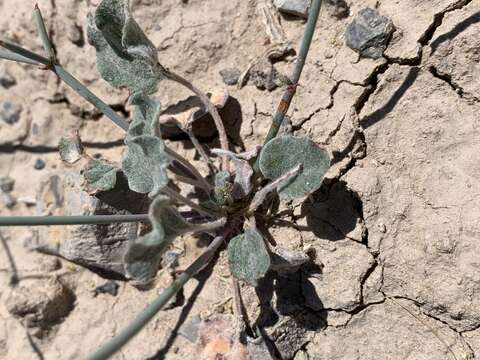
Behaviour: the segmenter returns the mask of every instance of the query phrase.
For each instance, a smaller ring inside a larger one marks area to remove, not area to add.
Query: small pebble
[[[16,79],[3,67],[1,67],[0,70],[0,86],[6,89],[7,89],[15,85],[16,83]]]
[[[112,296],[117,296],[118,292],[119,286],[115,281],[109,280],[104,284],[100,286],[97,287],[94,291],[94,297],[95,297],[100,294],[108,294]]]
[[[41,170],[45,168],[46,162],[41,159],[37,159],[34,164],[34,169],[39,170]]]
[[[13,191],[15,182],[16,181],[8,176],[5,176],[0,178],[0,189],[3,191],[8,193],[9,192]]]
[[[388,18],[381,15],[376,9],[364,8],[355,17],[353,21],[348,25],[345,33],[346,45],[357,52],[364,57],[376,59],[381,57],[386,47],[394,28],[392,21]]]
[[[282,12],[304,18],[308,18],[309,9],[311,0],[274,0],[274,5]]]
[[[6,123],[11,125],[15,123],[20,119],[20,115],[22,110],[21,106],[15,104],[9,101],[4,101],[0,102],[0,118]]]
[[[14,197],[10,194],[3,191],[1,191],[0,194],[1,200],[2,198],[2,203],[4,204],[6,208],[10,209],[14,207],[16,203],[16,201]]]
[[[202,320],[201,319],[199,315],[195,315],[188,321],[181,326],[178,332],[178,333],[184,337],[192,343],[194,343],[197,341],[198,337],[199,328]]]
[[[235,68],[227,68],[225,69],[224,69],[219,72],[222,77],[224,83],[231,86],[237,84],[241,74],[240,70],[239,70]]]

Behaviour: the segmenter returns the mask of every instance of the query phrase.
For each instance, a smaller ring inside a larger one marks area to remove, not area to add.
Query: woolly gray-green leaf
[[[168,157],[165,152],[164,143],[160,137],[160,133],[158,119],[160,112],[160,103],[145,96],[138,96],[138,103],[135,107],[133,114],[133,119],[130,125],[126,139],[127,150],[122,163],[122,168],[127,178],[130,189],[140,193],[148,193],[152,196],[158,193],[168,182],[167,169],[169,162]]]
[[[83,153],[83,149],[80,138],[77,133],[75,135],[67,137],[61,137],[59,144],[59,151],[62,161],[68,164],[73,164],[82,158]]]
[[[150,206],[149,213],[149,218],[152,224],[153,228],[151,232],[131,242],[124,256],[124,266],[128,277],[132,279],[132,283],[136,285],[143,286],[149,284],[157,272],[162,255],[177,236],[193,229],[194,225],[187,222],[174,208],[169,205],[169,198],[160,195],[156,197]]]
[[[120,170],[111,164],[104,160],[98,159],[91,159],[88,163],[86,168],[84,172],[84,177],[86,181],[88,190],[93,192],[102,191],[107,191],[112,189],[116,186],[117,172]]]
[[[276,179],[283,175],[299,164],[303,165],[301,173],[279,189],[279,194],[281,198],[286,200],[298,198],[308,195],[319,189],[323,181],[323,178],[330,165],[330,159],[327,151],[317,146],[314,142],[309,139],[304,137],[284,136],[272,139],[265,145],[260,154],[259,166],[262,173],[267,179]]]
[[[160,137],[160,129],[158,120],[161,112],[161,106],[159,102],[146,96],[137,97],[137,106],[134,107],[132,118],[128,131],[128,137],[133,137],[143,135],[148,135]]]
[[[263,238],[256,230],[250,229],[246,229],[245,232],[237,236],[230,240],[227,250],[230,268],[233,275],[238,279],[246,282],[253,286],[257,286],[257,281],[265,275],[270,266],[270,257],[265,246]]]
[[[130,14],[129,0],[103,0],[99,5],[94,16],[88,16],[88,39],[90,44],[94,46],[97,52],[97,67],[102,77],[112,85],[116,87],[126,87],[130,90],[131,96],[130,101],[135,103],[137,96],[154,92],[158,83],[162,78],[161,66],[158,61],[156,48],[146,36]]]
[[[155,136],[141,135],[126,140],[127,150],[122,163],[122,168],[128,180],[129,188],[135,192],[144,193],[148,193],[152,196],[158,193],[168,183],[167,170],[169,160],[165,152],[163,141],[159,138]]]

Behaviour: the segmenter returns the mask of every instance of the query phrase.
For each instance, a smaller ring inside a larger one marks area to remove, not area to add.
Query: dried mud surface
[[[249,320],[263,329],[272,353],[280,359],[311,360],[420,359],[424,360],[480,358],[480,153],[480,0],[362,0],[348,1],[350,17],[336,16],[335,1],[325,2],[301,82],[289,113],[290,123],[284,131],[308,135],[333,153],[333,165],[322,188],[304,203],[294,203],[284,209],[284,222],[269,229],[278,244],[293,249],[315,249],[315,261],[291,275],[267,277],[257,289],[242,288]],[[16,287],[9,286],[10,270],[4,250],[0,250],[0,359],[80,359],[106,341],[157,295],[171,279],[167,271],[161,271],[154,289],[142,292],[121,281],[117,296],[93,291],[107,280],[89,271],[31,250],[36,229],[16,228],[2,230],[17,265],[20,282]],[[242,72],[268,49],[268,35],[256,8],[262,1],[166,0],[132,0],[135,17],[158,48],[161,63],[186,76],[206,91],[227,88],[231,97],[231,106],[222,113],[236,150],[249,149],[262,140],[283,89],[260,90],[250,82],[242,88],[224,85],[219,71],[234,68]],[[42,180],[64,171],[56,151],[60,137],[78,130],[89,155],[99,153],[113,161],[121,160],[123,133],[47,71],[2,61],[0,65],[0,80],[14,78],[16,84],[0,87],[0,102],[8,101],[22,108],[17,123],[0,122],[0,175],[14,178],[16,205],[10,209],[0,203],[1,216],[36,214],[34,202]],[[187,285],[181,298],[160,314],[114,359],[198,359],[198,351],[184,329],[194,320],[218,313],[232,313],[231,290],[227,260],[221,255],[214,269],[207,269]],[[86,43],[85,18],[94,5],[82,0],[61,1],[39,0],[61,63],[115,109],[128,116],[127,93],[110,88],[96,73],[94,50]],[[381,60],[361,59],[344,44],[344,30],[358,10],[375,6],[382,15],[390,17],[396,29]],[[36,1],[0,1],[0,34],[41,52],[31,12]],[[162,82],[157,95],[166,109],[191,95],[173,83]],[[185,237],[176,241],[175,250],[182,252],[180,270],[202,251],[195,238]],[[297,46],[305,21],[289,16],[280,18],[287,39]],[[166,141],[205,170],[189,144],[177,135]],[[291,56],[273,64],[280,74],[289,75],[295,57]],[[218,144],[207,126],[201,140],[210,146]],[[44,170],[33,169],[37,158],[46,162]]]

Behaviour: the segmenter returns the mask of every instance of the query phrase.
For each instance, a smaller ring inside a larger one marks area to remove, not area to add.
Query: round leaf
[[[269,179],[276,179],[283,175],[300,164],[302,165],[302,169],[301,173],[286,184],[279,188],[279,194],[282,199],[288,200],[303,197],[310,194],[319,189],[323,181],[323,178],[330,165],[330,159],[327,151],[317,146],[314,142],[309,139],[304,137],[282,136],[273,139],[265,145],[260,154],[259,164],[262,174]]]
[[[242,280],[253,286],[257,286],[257,281],[265,275],[270,266],[270,257],[265,246],[262,236],[256,231],[248,228],[244,233],[237,236],[230,240],[227,251],[231,271],[235,278]]]

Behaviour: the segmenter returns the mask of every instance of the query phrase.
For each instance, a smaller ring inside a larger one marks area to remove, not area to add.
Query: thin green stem
[[[86,359],[88,360],[103,360],[107,359],[115,353],[137,334],[168,302],[190,279],[207,265],[212,259],[217,250],[223,243],[225,239],[223,236],[217,236],[208,247],[183,273],[179,275],[169,288],[165,289],[156,300],[155,300],[132,321],[119,333],[99,349],[93,354]]]
[[[212,185],[208,183],[205,179],[191,163],[185,158],[173,150],[165,146],[165,150],[167,155],[173,160],[177,161],[187,169],[198,181],[202,183],[203,187],[209,192],[213,190]]]
[[[38,6],[36,3],[34,11],[34,16],[39,34],[41,40],[45,50],[51,61],[53,64],[55,61],[55,56],[53,48],[51,43],[49,37],[41,12]]]
[[[309,13],[309,15],[302,40],[298,56],[296,60],[291,80],[292,84],[286,88],[278,107],[270,128],[264,143],[265,144],[277,135],[295,93],[306,59],[311,43],[320,11],[322,0],[313,0]],[[258,168],[258,160],[256,166]]]
[[[7,60],[24,63],[32,65],[41,65],[38,61],[30,59],[18,54],[14,53],[10,51],[0,49],[0,58]]]
[[[119,223],[148,221],[148,214],[135,214],[133,215],[99,215],[77,216],[16,216],[0,217],[0,227],[5,226],[38,226],[61,225],[70,225],[93,224],[100,224]]]
[[[105,115],[112,120],[115,124],[127,132],[129,124],[126,120],[117,114],[114,110],[95,95],[91,91],[60,65],[54,65],[52,70],[56,75],[81,96],[101,111]]]
[[[193,210],[197,211],[199,214],[204,215],[210,217],[217,217],[221,216],[221,215],[217,213],[204,208],[203,208],[199,205],[193,201],[183,196],[177,192],[173,190],[167,186],[167,187],[162,188],[161,192],[166,195],[171,199],[176,201],[187,205]]]
[[[25,49],[18,45],[4,40],[0,40],[0,47],[2,47],[26,58],[33,60],[43,65],[48,66],[50,62],[50,60],[29,50]]]

